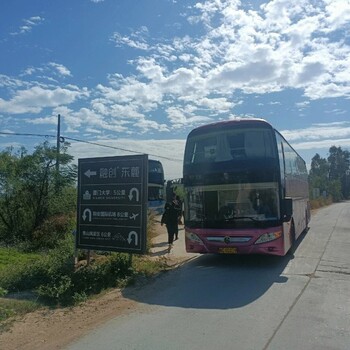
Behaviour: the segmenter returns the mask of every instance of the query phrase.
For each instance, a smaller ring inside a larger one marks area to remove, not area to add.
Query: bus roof
[[[265,126],[272,129],[274,128],[265,120],[260,118],[236,118],[229,120],[221,121],[200,126],[192,130],[189,135],[192,135],[203,132],[218,129],[226,129],[227,127],[242,126]]]

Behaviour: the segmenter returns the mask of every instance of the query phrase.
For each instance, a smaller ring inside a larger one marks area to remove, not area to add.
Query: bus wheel
[[[294,223],[292,220],[291,223],[289,232],[290,244],[291,244],[290,248],[288,252],[290,255],[294,255],[295,249],[295,232]]]
[[[307,209],[306,212],[306,226],[305,228],[306,232],[308,231],[309,227],[309,223],[311,219],[311,213],[309,209]]]

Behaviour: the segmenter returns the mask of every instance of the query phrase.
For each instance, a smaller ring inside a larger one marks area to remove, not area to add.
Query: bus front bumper
[[[204,234],[202,233],[202,229],[191,229],[191,231],[186,230],[185,243],[187,252],[205,254],[209,253],[220,254],[265,254],[282,256],[285,255],[283,235],[278,233],[281,232],[281,228],[277,228],[273,228],[254,231],[241,231],[235,232],[223,230],[206,230]],[[275,232],[278,238],[268,241],[269,242],[257,243],[260,237],[264,235],[273,233]]]

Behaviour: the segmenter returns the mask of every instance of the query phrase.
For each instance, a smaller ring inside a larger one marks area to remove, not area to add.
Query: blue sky
[[[250,116],[264,118],[279,130],[308,163],[317,152],[325,158],[332,144],[350,150],[350,120],[349,116],[350,78],[350,0],[253,0],[249,1],[125,0],[69,0],[56,1],[34,0],[3,0],[0,5],[0,122],[0,148],[23,145],[30,151],[46,138],[13,135],[5,133],[31,133],[55,136],[57,131],[57,115],[61,114],[61,135],[68,138],[88,141],[137,152],[150,154],[150,158],[162,160],[167,179],[181,178],[183,153],[186,136],[194,127],[219,120]],[[72,141],[69,153],[78,158],[132,154],[121,150]],[[55,138],[47,138],[55,145]]]

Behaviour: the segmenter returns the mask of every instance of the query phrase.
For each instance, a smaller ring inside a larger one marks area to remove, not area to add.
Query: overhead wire
[[[63,136],[61,134],[60,138],[64,140],[67,139],[67,140],[71,140],[77,142],[89,144],[107,148],[124,151],[137,154],[141,154],[140,152],[123,148],[109,145],[102,144],[95,142],[83,140],[80,139]],[[51,138],[55,138],[58,136],[52,135],[41,134],[29,133],[16,133],[4,132],[0,132],[0,135],[4,135],[25,136],[31,136],[42,137]],[[148,155],[155,157],[172,161],[177,161],[182,162],[182,160],[163,156],[154,154],[148,153]]]
[[[33,133],[20,133],[4,132],[0,132],[0,134],[5,135],[23,136],[32,136],[45,137],[50,138],[48,137],[55,138],[57,137],[54,135],[37,134]]]

